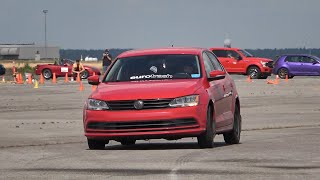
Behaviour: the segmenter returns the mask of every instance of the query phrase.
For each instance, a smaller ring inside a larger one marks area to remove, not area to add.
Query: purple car
[[[300,54],[294,55],[296,54],[291,54],[293,55],[284,55],[280,56],[278,60],[275,61],[273,69],[273,74],[278,75],[279,75],[280,78],[285,79],[288,74],[288,78],[292,78],[295,76],[320,76],[320,58],[316,57],[316,56]]]

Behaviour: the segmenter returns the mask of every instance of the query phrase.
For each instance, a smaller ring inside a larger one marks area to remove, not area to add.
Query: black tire
[[[137,142],[136,141],[135,139],[122,139],[120,142],[121,144],[126,146],[133,145]]]
[[[242,123],[241,116],[240,112],[239,107],[236,106],[235,109],[234,116],[234,120],[233,127],[232,131],[228,132],[223,134],[224,138],[226,144],[239,144],[240,140],[241,130],[241,125]]]
[[[52,71],[49,69],[44,69],[42,72],[43,77],[48,80],[49,78],[50,80],[53,76],[52,75]]]
[[[252,67],[249,67],[247,71],[247,75],[250,75],[251,79],[259,79],[261,76],[261,69],[260,71],[259,67],[255,66],[250,66]]]
[[[289,72],[287,68],[281,68],[278,70],[278,74],[279,78],[283,79],[287,78],[286,77],[287,74],[289,79],[290,77],[289,76]]]
[[[89,149],[94,150],[101,150],[105,149],[105,145],[108,144],[109,141],[100,140],[92,139],[87,139]]]
[[[81,75],[81,79],[87,79],[89,77],[89,73],[86,69],[85,71],[83,71]]]
[[[207,112],[206,127],[206,131],[197,137],[199,147],[202,148],[213,148],[214,144],[214,138],[216,134],[215,122],[213,118],[213,110],[211,106],[209,106]]]

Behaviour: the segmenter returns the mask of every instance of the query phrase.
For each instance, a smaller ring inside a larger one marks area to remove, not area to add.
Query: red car
[[[272,74],[272,69],[269,67],[272,67],[272,62],[274,62],[270,59],[255,57],[248,52],[242,49],[236,48],[210,48],[210,49],[218,58],[222,64],[226,69],[228,73],[233,73],[238,74],[249,75],[253,79],[265,79]]]
[[[213,141],[216,134],[223,134],[225,142],[229,144],[239,143],[240,139],[241,126],[240,103],[234,80],[228,74],[213,53],[206,49],[192,48],[165,48],[160,49],[136,50],[124,52],[117,57],[100,82],[99,76],[92,76],[88,78],[88,82],[93,85],[98,85],[97,90],[90,95],[84,107],[83,115],[84,131],[90,149],[104,149],[109,140],[119,141],[123,145],[130,145],[135,144],[136,140],[142,140],[156,138],[163,138],[169,140],[174,140],[186,137],[197,137],[199,146],[203,148],[213,148]]]
[[[64,77],[67,72],[69,77],[73,76],[72,75],[72,66],[74,62],[74,61],[66,59],[65,59],[56,64],[45,64],[37,65],[36,68],[35,73],[38,75],[42,74],[45,79],[49,79],[53,77],[53,73],[57,74],[56,75],[56,77]],[[100,75],[101,74],[99,69],[94,67],[84,65],[85,71],[81,74],[81,78],[83,79],[87,79],[88,77],[93,75],[94,72],[96,75]]]

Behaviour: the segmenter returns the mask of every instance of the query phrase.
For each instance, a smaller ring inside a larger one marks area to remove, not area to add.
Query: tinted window
[[[285,60],[285,62],[301,62],[300,59],[302,57],[296,56],[287,56]]]
[[[315,60],[309,57],[304,56],[303,58],[302,56],[302,62],[305,63],[314,63],[315,61]]]
[[[229,57],[227,55],[227,51],[225,50],[213,50],[212,52],[218,57]]]
[[[152,80],[175,79],[186,79],[199,78],[201,77],[200,70],[200,66],[198,58],[196,55],[149,55],[147,56],[139,56],[123,58],[117,60],[110,70],[106,77],[105,81],[110,82],[128,81],[147,80]]]
[[[215,70],[219,70],[224,71],[223,67],[222,66],[216,57],[211,53],[207,52],[207,56],[208,55],[210,59],[213,64]]]

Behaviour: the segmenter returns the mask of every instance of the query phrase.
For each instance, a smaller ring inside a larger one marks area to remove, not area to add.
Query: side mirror
[[[224,79],[226,74],[226,72],[225,71],[215,70],[213,71],[212,71],[208,74],[210,75],[209,79],[211,80],[215,80]]]
[[[317,61],[315,61],[311,64],[316,65],[314,64],[319,64],[319,62]]]
[[[88,83],[92,85],[96,85],[100,84],[99,76],[97,75],[93,76],[88,77]]]

